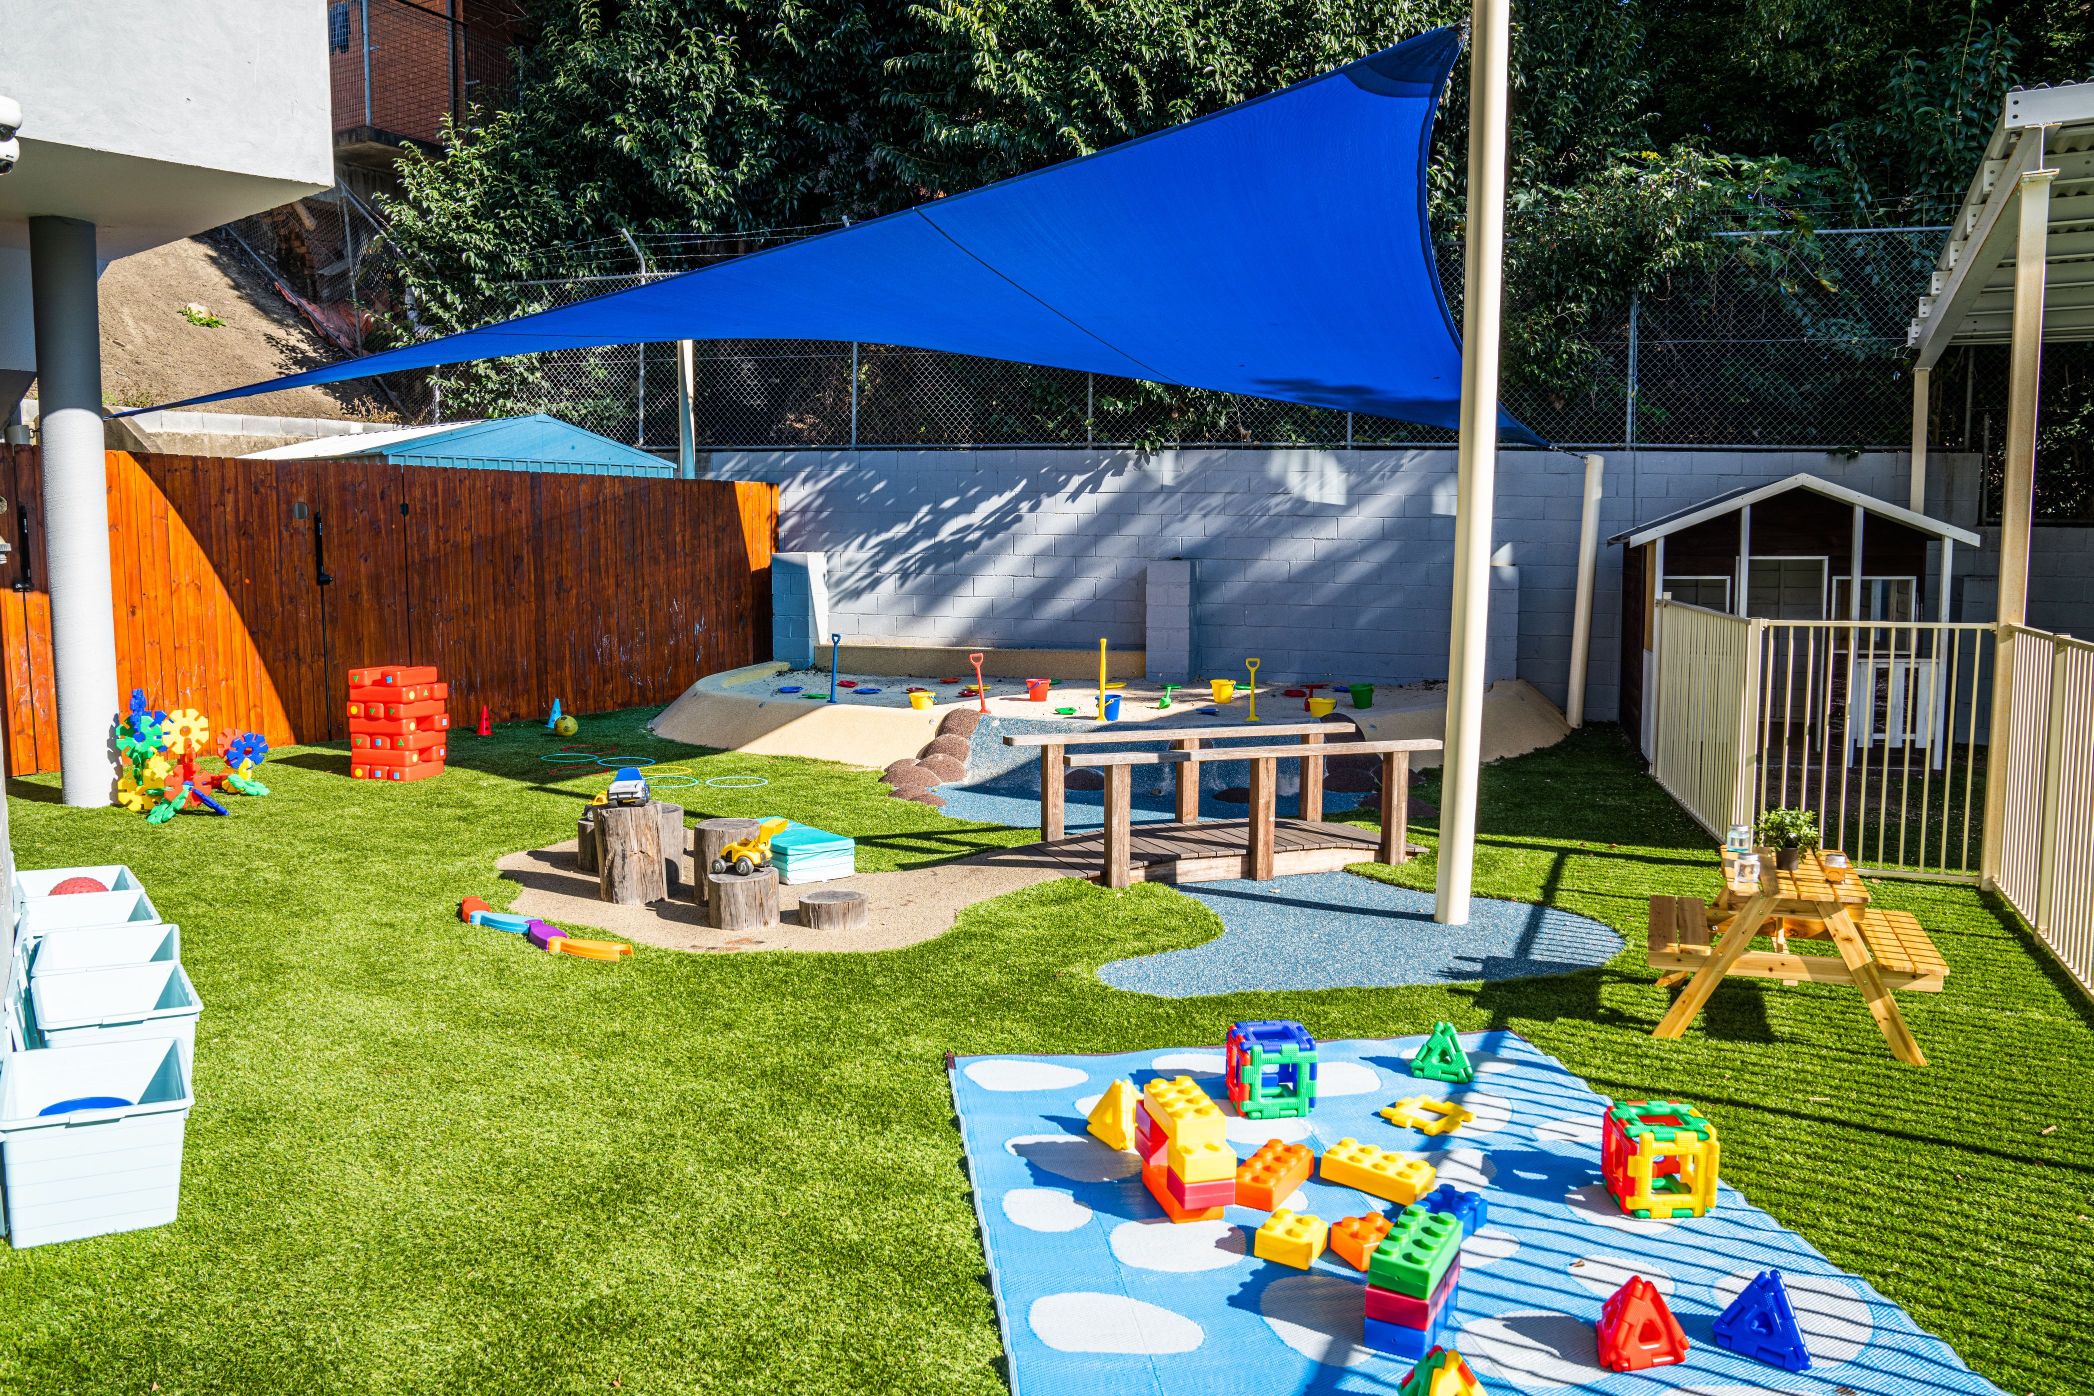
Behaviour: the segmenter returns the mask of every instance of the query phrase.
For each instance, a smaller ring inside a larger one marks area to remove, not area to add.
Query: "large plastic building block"
[[[1640,1218],[1699,1217],[1715,1206],[1721,1147],[1714,1126],[1694,1107],[1680,1102],[1635,1100],[1612,1103],[1603,1121],[1602,1168],[1607,1188],[1624,1212]]]
[[[1426,1042],[1409,1062],[1409,1072],[1415,1077],[1459,1084],[1473,1081],[1474,1071],[1450,1021],[1435,1022]]]
[[[1134,1105],[1135,1150],[1145,1163],[1159,1153],[1168,1140],[1150,1117],[1142,1100],[1137,1098]]]
[[[1114,1149],[1123,1151],[1135,1148],[1137,1132],[1135,1123],[1136,1095],[1130,1080],[1116,1079],[1089,1113],[1087,1124],[1088,1131]]]
[[[1306,1118],[1313,1108],[1316,1091],[1317,1045],[1301,1024],[1284,1020],[1248,1020],[1232,1024],[1225,1039],[1225,1074],[1228,1098],[1242,1117],[1255,1119]]]
[[[1392,1228],[1392,1220],[1382,1213],[1370,1212],[1359,1216],[1344,1218],[1331,1226],[1329,1237],[1330,1248],[1358,1270],[1367,1271],[1373,1253]]]
[[[1762,1271],[1713,1323],[1713,1337],[1717,1346],[1745,1357],[1792,1372],[1802,1372],[1810,1367],[1810,1357],[1779,1271]]]
[[[438,676],[438,670],[432,666],[376,665],[350,669],[347,676],[348,685],[351,689],[374,686],[405,686],[434,683]]]
[[[1432,1350],[1441,1345],[1447,1325],[1444,1313],[1429,1326],[1421,1329],[1363,1316],[1363,1344],[1399,1359],[1415,1362],[1421,1360]]]
[[[491,907],[482,899],[476,896],[468,896],[461,901],[459,914],[461,920],[470,923],[475,912],[483,912],[490,911]]]
[[[349,773],[354,778],[396,783],[407,783],[427,779],[442,774],[447,766],[441,761],[434,761],[412,766],[390,766],[352,760]]]
[[[1337,1185],[1354,1187],[1368,1194],[1408,1206],[1432,1186],[1435,1175],[1434,1166],[1424,1161],[1347,1138],[1329,1148],[1322,1157],[1321,1175],[1324,1180]]]
[[[1464,1238],[1474,1235],[1488,1221],[1488,1208],[1485,1199],[1480,1195],[1457,1188],[1450,1184],[1442,1183],[1421,1199],[1418,1204],[1429,1211],[1454,1215],[1461,1223]]]
[[[1253,1249],[1256,1257],[1308,1270],[1327,1247],[1328,1225],[1315,1215],[1297,1213],[1283,1209],[1274,1212],[1258,1229],[1254,1237]]]
[[[1485,1396],[1484,1390],[1475,1374],[1458,1352],[1449,1349],[1435,1348],[1413,1368],[1396,1396]]]
[[[1221,1111],[1190,1076],[1182,1075],[1168,1081],[1159,1078],[1148,1082],[1144,1088],[1143,1102],[1156,1128],[1169,1139],[1180,1144],[1225,1143],[1225,1118]]]
[[[1232,1199],[1239,1158],[1226,1144],[1218,1142],[1189,1143],[1175,1138],[1166,1143],[1166,1163],[1173,1173],[1188,1184],[1227,1181],[1230,1185]]]
[[[1371,1285],[1423,1299],[1431,1296],[1459,1255],[1462,1238],[1460,1223],[1452,1216],[1409,1206],[1395,1218],[1389,1235],[1373,1250],[1367,1269]]]
[[[1144,1185],[1172,1223],[1221,1220],[1224,1208],[1218,1206],[1187,1208],[1172,1195],[1169,1184],[1169,1175],[1160,1148],[1154,1158],[1144,1162],[1142,1176]]]
[[[1366,1317],[1417,1328],[1425,1328],[1432,1325],[1457,1292],[1460,1265],[1458,1259],[1446,1271],[1430,1299],[1422,1299],[1398,1291],[1385,1289],[1370,1282],[1366,1289]]]
[[[1453,1102],[1423,1095],[1402,1098],[1378,1112],[1380,1116],[1398,1127],[1414,1128],[1430,1136],[1437,1136],[1450,1133],[1474,1119],[1473,1112]]]
[[[1269,1140],[1239,1166],[1236,1173],[1237,1205],[1273,1212],[1298,1188],[1312,1176],[1315,1165],[1315,1155],[1306,1145]]]
[[[1196,1210],[1234,1205],[1237,1201],[1234,1172],[1221,1179],[1194,1182],[1187,1180],[1165,1165],[1165,1181],[1167,1189],[1180,1207],[1189,1210]]]
[[[1604,1303],[1596,1334],[1598,1359],[1602,1365],[1615,1372],[1637,1371],[1684,1362],[1690,1345],[1659,1291],[1647,1279],[1635,1274]]]
[[[447,745],[448,731],[440,729],[398,734],[374,734],[352,729],[350,739],[352,750],[382,750],[391,749],[414,750]]]

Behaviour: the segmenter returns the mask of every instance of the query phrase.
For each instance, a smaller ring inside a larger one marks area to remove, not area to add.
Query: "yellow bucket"
[[[913,692],[908,695],[911,707],[917,710],[929,710],[933,707],[934,694],[927,692]]]
[[[1236,685],[1235,680],[1221,679],[1212,679],[1210,683],[1212,699],[1215,703],[1225,703],[1231,701],[1234,697]]]
[[[1313,696],[1307,699],[1307,710],[1312,717],[1324,717],[1330,715],[1335,707],[1335,700],[1331,698]]]

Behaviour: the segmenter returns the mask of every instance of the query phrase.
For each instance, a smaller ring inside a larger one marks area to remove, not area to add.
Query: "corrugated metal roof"
[[[658,477],[675,477],[675,463],[543,413],[524,416],[329,437],[251,453],[253,459],[352,459],[455,468],[503,469],[527,472]]]

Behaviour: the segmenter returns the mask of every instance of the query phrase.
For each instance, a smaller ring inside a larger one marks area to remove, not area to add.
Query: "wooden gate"
[[[500,721],[541,715],[555,697],[577,713],[668,702],[701,675],[751,662],[769,649],[769,562],[776,538],[776,486],[749,483],[557,475],[338,462],[192,458],[111,452],[107,455],[118,676],[122,691],[143,687],[158,707],[198,706],[219,725],[260,730],[272,743],[342,739],[347,669],[380,661],[436,665],[451,684],[453,725],[470,725],[484,703]],[[1,525],[13,550],[0,570],[0,706],[11,773],[56,770],[58,758],[37,452],[0,448]]]

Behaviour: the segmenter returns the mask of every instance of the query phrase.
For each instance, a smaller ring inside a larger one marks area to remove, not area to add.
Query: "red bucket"
[[[1050,689],[1050,680],[1045,678],[1029,678],[1025,680],[1028,700],[1033,702],[1044,703],[1048,701]]]

